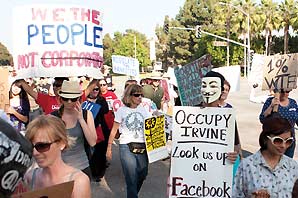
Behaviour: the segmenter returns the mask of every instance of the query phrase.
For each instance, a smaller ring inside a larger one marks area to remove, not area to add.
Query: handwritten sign
[[[5,109],[5,107],[9,105],[9,89],[8,80],[9,72],[7,68],[0,68],[0,109]]]
[[[147,152],[149,161],[149,163],[151,163],[159,160],[168,157],[168,151],[166,146],[165,125],[165,117],[166,116],[162,115],[161,116],[153,117],[146,119],[145,120],[145,126],[144,128]]]
[[[209,71],[211,70],[211,56],[209,55],[205,55],[195,61],[188,64],[180,68],[176,67],[174,71],[177,81],[180,98],[181,102],[183,106],[192,106],[200,104],[203,100],[201,93],[201,80],[204,75]]]
[[[71,198],[72,193],[74,184],[74,181],[69,181],[71,182],[67,182],[60,184],[59,184],[49,187],[40,189],[33,191],[23,193],[19,194],[13,196],[13,198],[55,198],[60,197],[67,198]]]
[[[139,74],[139,63],[137,59],[129,57],[122,56],[116,55],[112,55],[112,69],[114,73],[123,74],[125,74],[131,76],[138,76]]]
[[[269,56],[265,57],[263,69],[263,77],[262,90],[266,90],[275,89],[279,90],[283,89],[288,90],[295,89],[297,86],[297,71],[298,57],[298,53],[293,54],[277,55]]]
[[[101,69],[103,65],[102,18],[102,14],[99,10],[86,8],[81,6],[59,5],[49,4],[51,5],[38,5],[15,7],[13,14],[13,19],[14,63],[14,68],[17,74],[16,78],[43,77],[70,76],[81,76],[85,75],[91,77],[98,78],[102,77]]]
[[[235,123],[234,110],[231,108],[217,108],[211,107],[207,108],[191,107],[174,107],[173,128],[176,130],[173,132],[171,162],[170,183],[170,189],[169,193],[171,198],[182,197],[231,197],[232,193],[232,181],[233,165],[227,159],[227,152],[233,151],[234,147],[234,137]]]

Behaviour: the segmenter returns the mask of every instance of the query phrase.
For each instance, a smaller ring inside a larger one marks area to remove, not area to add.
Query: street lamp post
[[[247,77],[248,72],[248,68],[250,64],[250,17],[249,13],[246,12],[240,8],[232,4],[223,2],[219,2],[219,4],[230,6],[236,9],[244,14],[247,18],[247,30],[248,28],[247,33],[248,31],[247,40],[247,57],[244,59],[247,59],[243,62],[245,62],[244,72],[244,76]],[[246,45],[246,35],[245,38],[244,45]],[[246,57],[246,52],[245,55]]]

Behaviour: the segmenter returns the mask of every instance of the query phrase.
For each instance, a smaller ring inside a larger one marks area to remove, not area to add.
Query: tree
[[[13,64],[13,59],[7,48],[0,42],[0,66],[12,66]]]
[[[298,28],[298,24],[297,11],[298,11],[297,6],[297,1],[293,0],[286,0],[283,2],[279,5],[279,14],[281,15],[282,21],[282,25],[284,28],[284,54],[289,53],[288,47],[289,43],[289,27],[291,26],[295,29],[297,29]]]
[[[104,64],[107,65],[111,66],[112,64],[111,55],[112,57],[113,51],[113,39],[109,36],[111,35],[107,34],[105,36],[104,34],[103,44],[104,48],[104,52],[103,56],[104,58]]]

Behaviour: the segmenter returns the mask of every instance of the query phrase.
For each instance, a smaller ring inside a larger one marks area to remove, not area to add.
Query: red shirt
[[[58,103],[58,98],[56,96],[52,96],[38,92],[36,103],[42,108],[45,114],[49,114],[54,111],[59,109],[60,105],[59,101]]]
[[[107,93],[103,94],[101,94],[106,100],[109,106],[109,111],[106,115],[105,113],[105,120],[109,129],[112,129],[113,124],[114,120],[114,115],[112,109],[112,104],[114,103],[112,103],[114,99],[117,99],[117,97],[115,93],[111,91],[107,91]]]

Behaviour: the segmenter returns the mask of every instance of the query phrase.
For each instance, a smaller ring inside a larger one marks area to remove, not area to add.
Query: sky
[[[168,14],[172,19],[178,14],[181,7],[183,7],[185,0],[8,0],[0,0],[0,5],[6,5],[4,6],[0,6],[0,11],[1,15],[0,20],[1,29],[0,34],[0,42],[6,46],[12,54],[12,17],[12,11],[14,7],[23,5],[42,4],[68,4],[85,6],[89,8],[93,8],[102,12],[103,14],[103,34],[109,33],[112,34],[117,31],[123,32],[127,29],[133,29],[145,34],[149,38],[154,36],[156,24],[163,25],[164,17]]]

